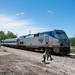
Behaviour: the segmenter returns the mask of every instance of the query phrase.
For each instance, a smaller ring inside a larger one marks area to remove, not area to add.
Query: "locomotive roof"
[[[27,38],[25,37],[30,36],[38,34],[43,34],[47,32],[59,31],[64,31],[62,30],[54,29],[56,30],[47,31],[43,32],[39,32],[34,34],[23,35],[18,38]]]

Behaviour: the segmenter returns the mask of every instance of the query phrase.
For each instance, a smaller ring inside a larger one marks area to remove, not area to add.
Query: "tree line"
[[[9,31],[6,33],[4,31],[0,31],[0,41],[6,39],[16,38],[17,37],[14,33]]]
[[[75,46],[75,37],[71,37],[70,39],[69,37],[70,43],[71,46]]]

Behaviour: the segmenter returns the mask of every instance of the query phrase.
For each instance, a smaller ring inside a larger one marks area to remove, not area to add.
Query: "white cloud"
[[[16,12],[16,16],[19,16],[21,14],[17,13]]]
[[[49,15],[50,14],[54,14],[54,11],[50,10],[48,10]]]
[[[3,16],[0,16],[0,22],[7,22],[13,20],[9,17]]]
[[[20,20],[16,19],[12,18],[13,17],[5,16],[0,16],[0,30],[2,30],[6,32],[7,31],[11,31],[17,34],[17,32],[22,32],[19,30],[25,30],[25,28],[23,27],[28,26],[33,24],[32,20],[28,19],[18,19]]]
[[[18,12],[20,13],[16,13],[16,16],[24,15],[26,13],[22,12]]]
[[[19,13],[22,15],[24,15],[24,12]]]
[[[0,25],[3,25],[11,21],[12,21],[13,18],[12,18],[5,16],[0,16]]]
[[[33,23],[29,20],[22,19],[24,20],[20,19],[22,20],[15,20],[7,23],[6,26],[15,27],[25,25],[31,25]]]

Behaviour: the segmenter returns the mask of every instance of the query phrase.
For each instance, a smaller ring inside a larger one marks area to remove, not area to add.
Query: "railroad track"
[[[69,54],[64,56],[56,54],[52,54],[52,55],[61,57],[65,57],[75,59],[75,54],[71,53]],[[43,51],[33,50],[26,50],[28,49],[25,50],[24,48],[20,48],[18,49],[28,51],[32,52],[43,53]],[[10,48],[12,47],[7,47]],[[17,48],[12,48],[15,49]]]

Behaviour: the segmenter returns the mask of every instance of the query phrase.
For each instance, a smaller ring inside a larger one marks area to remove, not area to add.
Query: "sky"
[[[31,34],[40,32],[49,31],[57,29],[64,30],[69,37],[75,36],[75,0],[0,0],[0,32],[1,30],[5,32],[10,31],[14,33],[19,36],[22,35],[26,35],[30,33],[31,33]]]

